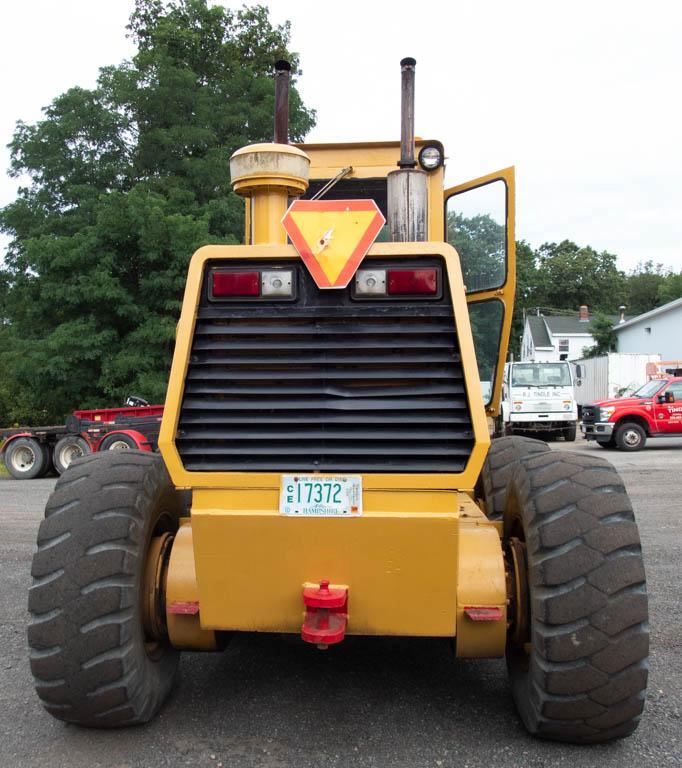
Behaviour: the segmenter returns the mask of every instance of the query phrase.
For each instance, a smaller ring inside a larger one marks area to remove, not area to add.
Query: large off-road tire
[[[48,447],[32,437],[19,437],[11,441],[5,451],[4,460],[6,466],[11,475],[16,479],[33,479],[43,476],[49,469],[50,460]]]
[[[70,434],[61,438],[54,447],[53,456],[53,461],[56,472],[61,475],[69,466],[75,460],[91,453],[91,449],[89,444],[81,435]]]
[[[484,499],[486,516],[492,520],[502,520],[506,502],[507,485],[520,459],[526,456],[549,451],[549,447],[545,442],[530,438],[511,435],[492,440],[481,474],[479,484],[480,495]]]
[[[146,558],[153,537],[177,530],[178,519],[183,513],[183,498],[174,489],[159,455],[140,451],[115,451],[92,454],[73,462],[61,476],[47,504],[32,565],[33,584],[29,594],[30,622],[28,632],[31,668],[37,692],[47,710],[58,719],[90,727],[118,727],[147,722],[158,710],[171,690],[179,655],[162,639],[152,640],[143,629],[144,604],[142,597]]]
[[[591,455],[555,452],[521,458],[510,481],[504,523],[507,560],[527,564],[527,585],[516,591],[515,603],[522,611],[511,610],[514,623],[510,632],[507,658],[515,704],[528,731],[541,737],[576,743],[596,743],[626,736],[635,730],[644,706],[648,667],[648,617],[645,578],[640,541],[630,502],[618,473],[605,459]]]

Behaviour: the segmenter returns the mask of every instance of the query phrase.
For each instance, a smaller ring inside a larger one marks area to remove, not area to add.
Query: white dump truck
[[[580,366],[572,366],[568,361],[556,362],[508,362],[505,367],[502,404],[502,429],[505,434],[522,433],[536,433],[544,439],[551,439],[561,436],[568,441],[574,441],[576,437],[578,416],[574,385],[584,375]]]

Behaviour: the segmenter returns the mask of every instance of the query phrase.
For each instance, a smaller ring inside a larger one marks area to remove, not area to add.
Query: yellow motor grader
[[[636,728],[644,705],[648,650],[647,599],[639,536],[628,496],[614,467],[597,456],[550,450],[544,443],[516,436],[490,440],[489,425],[498,413],[503,370],[509,338],[515,280],[513,168],[445,190],[443,144],[414,138],[414,59],[401,61],[403,111],[400,142],[296,145],[287,144],[288,64],[276,65],[275,142],[244,147],[230,158],[231,184],[245,200],[245,245],[200,247],[190,262],[157,454],[128,450],[92,454],[72,463],[57,482],[40,527],[29,598],[30,661],[38,695],[53,717],[87,727],[118,727],[145,722],[157,713],[171,688],[181,651],[220,651],[235,632],[289,633],[329,654],[349,635],[451,637],[457,658],[506,656],[514,699],[526,729],[541,737],[578,743],[599,742],[628,735]],[[548,409],[562,413],[548,392]]]

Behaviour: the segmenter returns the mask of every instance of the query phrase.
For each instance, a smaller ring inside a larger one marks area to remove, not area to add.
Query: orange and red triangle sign
[[[374,200],[297,200],[292,203],[281,221],[292,243],[301,257],[319,288],[345,288],[386,221]]]

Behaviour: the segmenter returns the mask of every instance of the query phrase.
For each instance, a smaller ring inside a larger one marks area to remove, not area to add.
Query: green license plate
[[[289,516],[331,517],[354,517],[362,515],[362,476],[329,476],[283,475],[281,479],[280,504],[280,513]]]

